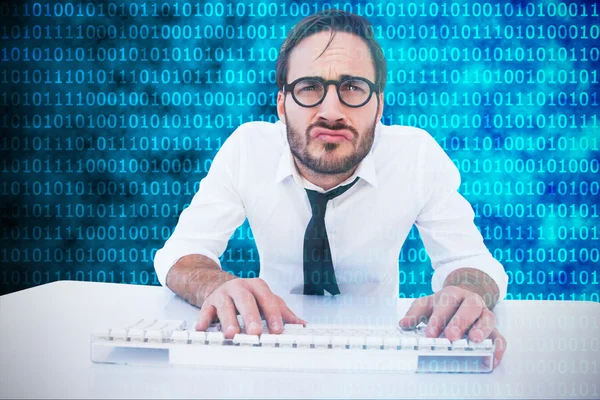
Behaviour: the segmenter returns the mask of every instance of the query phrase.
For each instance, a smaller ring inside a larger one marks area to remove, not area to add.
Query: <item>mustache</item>
[[[355,138],[359,135],[356,129],[347,125],[340,123],[338,123],[331,125],[324,122],[317,122],[315,123],[310,125],[307,130],[307,136],[310,137],[310,132],[315,128],[319,127],[331,130],[347,130],[351,132]]]

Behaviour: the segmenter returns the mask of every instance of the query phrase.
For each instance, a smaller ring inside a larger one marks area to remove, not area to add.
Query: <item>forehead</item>
[[[375,81],[375,67],[368,46],[362,38],[346,32],[338,32],[327,49],[323,52],[331,36],[331,32],[326,31],[309,36],[298,43],[291,53],[288,62],[287,82],[291,82],[300,77],[307,76],[319,76],[325,79],[340,79],[342,75],[350,75],[363,77]]]

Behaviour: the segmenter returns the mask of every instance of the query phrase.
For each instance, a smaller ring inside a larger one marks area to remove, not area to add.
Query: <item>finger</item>
[[[495,316],[489,309],[485,308],[477,321],[473,325],[469,330],[469,339],[477,343],[481,342],[490,335],[495,326]]]
[[[489,337],[495,345],[494,360],[494,368],[498,366],[502,359],[506,350],[507,346],[507,342],[503,335],[495,328],[494,328],[491,333]]]
[[[216,309],[213,305],[209,304],[204,304],[201,308],[195,327],[195,330],[200,331],[205,331],[210,325],[216,316]]]
[[[242,288],[242,289],[233,291],[229,293],[236,307],[243,319],[246,333],[250,335],[260,335],[262,332],[262,324],[257,302],[252,292],[248,289]]]
[[[279,304],[278,298],[273,294],[266,283],[258,281],[251,289],[258,304],[267,323],[270,333],[280,334],[283,330],[283,319]]]
[[[452,341],[460,339],[468,332],[473,324],[481,317],[483,312],[486,308],[482,298],[478,295],[472,294],[466,296],[452,318],[448,323],[445,329],[445,336]],[[474,332],[474,334],[478,334],[478,332]]]
[[[217,315],[221,323],[221,331],[223,332],[226,339],[231,339],[236,335],[234,334],[240,333],[241,330],[238,323],[237,317],[236,310],[233,300],[228,295],[223,295],[221,300],[217,306]]]
[[[459,310],[464,299],[464,291],[459,289],[451,288],[447,288],[435,294],[433,307],[433,311],[429,319],[426,330],[426,335],[429,337],[439,337],[446,325],[448,325],[453,318],[455,314]],[[445,335],[451,340],[454,340],[452,338]]]
[[[279,305],[282,316],[285,323],[297,324],[301,324],[305,326],[307,322],[299,317],[293,312],[292,311],[282,299],[279,299]]]
[[[399,322],[399,326],[404,329],[410,329],[415,327],[421,322],[427,322],[429,317],[432,313],[433,299],[434,295],[422,297],[414,300],[409,309],[405,315]]]

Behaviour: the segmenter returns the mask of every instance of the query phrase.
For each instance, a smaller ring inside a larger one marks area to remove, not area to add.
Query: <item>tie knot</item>
[[[339,196],[345,192],[353,186],[357,182],[359,178],[357,177],[353,182],[347,185],[341,186],[337,188],[324,193],[319,193],[319,192],[307,189],[306,190],[311,207],[313,216],[316,217],[324,218],[327,202]]]

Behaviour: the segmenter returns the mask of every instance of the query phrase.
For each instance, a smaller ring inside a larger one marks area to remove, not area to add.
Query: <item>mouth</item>
[[[353,137],[352,133],[346,130],[332,130],[324,128],[317,127],[311,131],[312,138],[319,139],[328,142],[332,142],[337,143],[345,141],[352,141]]]

